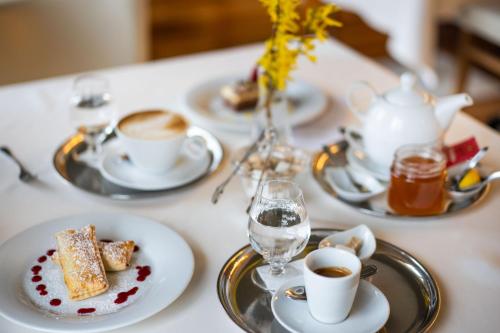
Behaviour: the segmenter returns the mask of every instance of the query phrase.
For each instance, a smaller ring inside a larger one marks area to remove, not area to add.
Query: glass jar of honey
[[[400,148],[396,151],[394,160],[391,169],[391,179],[388,194],[388,203],[392,210],[401,215],[421,216],[430,215],[434,215],[442,213],[446,208],[447,197],[445,188],[446,174],[446,159],[442,151],[434,146],[426,145],[408,145]]]

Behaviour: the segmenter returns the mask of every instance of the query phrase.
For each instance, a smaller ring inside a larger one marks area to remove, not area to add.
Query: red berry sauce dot
[[[94,308],[81,308],[77,310],[77,313],[80,314],[87,314],[95,312],[97,310]]]
[[[44,290],[46,289],[46,285],[42,284],[40,284],[36,286],[36,290],[39,291]]]
[[[45,296],[49,293],[45,290],[42,290],[38,293],[42,296]]]
[[[55,306],[59,306],[61,304],[61,300],[56,298],[57,299],[53,299],[50,301],[50,305]]]
[[[138,270],[138,274],[137,281],[145,281],[145,280],[151,273],[151,271],[150,266],[138,266],[136,267]]]
[[[47,256],[52,256],[55,252],[57,250],[53,249],[50,249],[46,252]]]
[[[139,288],[137,287],[133,287],[133,288],[126,292],[121,292],[117,294],[117,298],[115,299],[114,303],[119,304],[126,302],[128,299],[128,297],[133,295],[137,292]]]
[[[38,258],[38,262],[41,263],[45,262],[47,259],[48,258],[44,255]]]
[[[42,280],[42,277],[38,275],[36,275],[32,277],[32,282],[38,282]]]
[[[38,265],[36,265],[32,267],[31,270],[35,276],[36,275],[42,270],[42,267]]]

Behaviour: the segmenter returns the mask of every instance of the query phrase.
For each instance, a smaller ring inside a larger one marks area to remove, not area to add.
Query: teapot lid
[[[429,99],[428,94],[421,90],[416,87],[416,77],[412,73],[406,72],[400,76],[400,86],[386,93],[385,96],[386,100],[393,104],[400,106],[416,106],[421,105],[427,103],[428,99]]]

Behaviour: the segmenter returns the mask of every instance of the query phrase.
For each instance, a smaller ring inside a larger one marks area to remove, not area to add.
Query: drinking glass
[[[301,273],[297,270],[290,266],[286,267],[293,257],[303,251],[309,239],[311,231],[302,191],[295,183],[284,180],[271,180],[265,182],[260,186],[249,212],[248,234],[251,246],[257,252],[262,255],[264,259],[269,265],[269,270],[268,278],[275,280],[265,285],[255,275],[255,270],[252,274],[254,282],[261,287],[268,290],[273,290],[270,285],[278,286],[280,281],[284,281]]]
[[[92,74],[86,74],[77,77],[74,82],[71,100],[70,121],[77,131],[82,134],[87,145],[87,149],[77,157],[90,162],[97,160],[100,154],[103,142],[106,137],[112,130],[112,123],[115,119],[115,111],[111,101],[111,95],[108,81],[104,78],[100,76]]]

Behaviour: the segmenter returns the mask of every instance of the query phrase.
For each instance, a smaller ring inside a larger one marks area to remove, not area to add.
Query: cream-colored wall
[[[85,71],[143,61],[147,59],[148,42],[149,38],[148,23],[147,0],[19,0],[0,4],[0,84],[6,84],[70,73]]]

